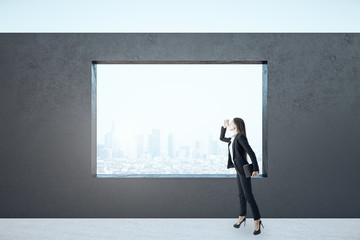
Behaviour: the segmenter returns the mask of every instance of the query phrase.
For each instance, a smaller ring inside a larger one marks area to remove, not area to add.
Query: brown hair
[[[246,138],[246,132],[245,123],[243,119],[238,117],[235,117],[233,120],[233,121],[236,126],[238,131],[244,135],[245,135]],[[248,155],[246,151],[245,152],[245,158],[247,161],[247,155]]]

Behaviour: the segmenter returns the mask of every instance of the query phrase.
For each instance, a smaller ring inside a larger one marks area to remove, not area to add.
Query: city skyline
[[[197,149],[202,152],[207,152],[212,153],[211,149],[213,149],[212,144],[216,143],[216,145],[219,144],[226,146],[228,145],[219,140],[219,138],[215,138],[211,135],[208,136],[208,142],[201,142],[198,138],[187,144],[177,144],[176,139],[176,135],[173,133],[167,133],[169,134],[162,133],[161,129],[152,129],[152,133],[148,134],[139,134],[133,135],[133,137],[124,141],[121,140],[121,133],[116,132],[116,122],[113,121],[111,131],[107,132],[103,137],[105,143],[99,144],[98,142],[97,146],[103,146],[104,148],[115,149],[119,149],[124,152],[125,156],[133,156],[135,155],[128,152],[134,151],[135,147],[138,149],[140,145],[142,146],[140,151],[148,151],[153,148],[150,144],[158,141],[159,148],[158,153],[153,155],[159,156],[163,154],[169,155],[170,153],[172,154],[183,147],[186,146],[193,150]],[[255,153],[260,154],[262,149],[260,149],[252,144],[250,144]],[[225,135],[227,137],[231,137],[235,132],[228,130]],[[156,131],[158,135],[155,140],[153,136]],[[173,150],[169,152],[169,148]],[[249,140],[249,143],[253,142]],[[139,157],[139,154],[136,155]],[[164,139],[168,139],[167,141]],[[220,136],[220,129],[219,134]]]
[[[206,149],[200,149],[200,141],[197,140],[190,145],[173,146],[173,134],[169,134],[167,144],[163,149],[167,148],[167,152],[161,152],[160,133],[160,129],[153,129],[152,135],[136,135],[136,143],[130,148],[123,148],[116,135],[114,130],[116,129],[115,124],[113,123],[111,132],[106,133],[105,137],[105,144],[97,145],[97,174],[114,174],[127,175],[150,174],[204,174],[208,175],[215,174],[235,174],[235,169],[226,169],[227,159],[227,144],[221,144],[220,139],[214,140],[210,138]],[[260,174],[262,171],[262,152],[258,149],[253,149],[260,168]],[[248,163],[253,162],[248,155]]]

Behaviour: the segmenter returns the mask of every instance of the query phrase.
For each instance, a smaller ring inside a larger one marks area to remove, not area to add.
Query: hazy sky
[[[124,142],[135,141],[135,134],[151,134],[152,127],[161,129],[162,140],[166,142],[168,133],[173,133],[175,137],[175,143],[179,145],[186,144],[192,144],[197,140],[208,143],[210,134],[214,140],[219,140],[220,128],[225,119],[231,119],[238,116],[245,120],[249,141],[255,146],[261,144],[262,130],[262,64],[256,64],[124,64],[120,65],[110,64],[98,64],[97,69],[97,122],[98,144],[102,144],[104,134],[110,130],[112,121],[117,121],[119,133],[125,138]],[[228,136],[234,133],[228,130]]]
[[[270,1],[266,0],[251,1],[247,0],[175,0],[104,0],[100,1],[88,0],[64,0],[60,1],[38,0],[0,0],[0,32],[7,32],[360,32],[360,0],[274,0]]]

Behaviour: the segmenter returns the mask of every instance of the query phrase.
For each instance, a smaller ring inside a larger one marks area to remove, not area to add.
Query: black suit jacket
[[[240,133],[239,133],[234,137],[234,142],[232,146],[233,150],[233,160],[235,164],[235,167],[231,159],[230,151],[228,150],[228,160],[227,169],[236,167],[235,168],[241,175],[245,175],[245,173],[243,169],[243,165],[248,164],[249,164],[245,158],[245,152],[247,152],[250,157],[254,167],[253,171],[259,171],[258,163],[255,154],[249,144],[247,138],[244,134]],[[222,126],[221,127],[220,140],[226,142],[228,142],[228,148],[231,142],[231,138],[226,138],[225,135],[226,130],[227,129]]]

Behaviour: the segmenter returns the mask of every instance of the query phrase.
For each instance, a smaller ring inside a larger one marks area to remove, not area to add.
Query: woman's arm
[[[251,158],[252,163],[254,168],[253,171],[259,171],[258,163],[256,157],[256,156],[249,144],[247,139],[245,135],[241,134],[240,135],[237,139],[238,139],[238,141],[245,150],[249,155]]]
[[[226,127],[225,129],[222,125],[221,127],[220,140],[226,142],[230,142],[231,140],[231,138],[227,138],[225,137]]]

